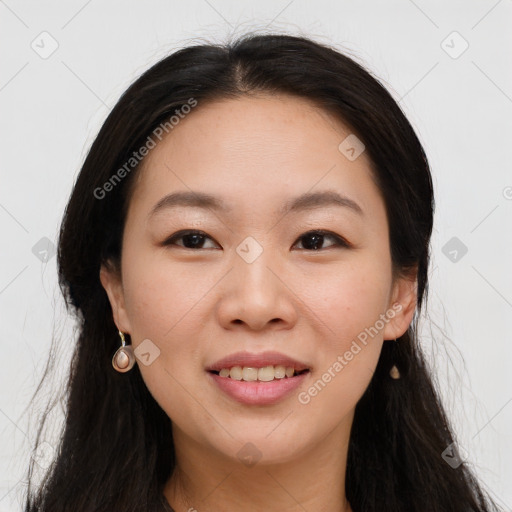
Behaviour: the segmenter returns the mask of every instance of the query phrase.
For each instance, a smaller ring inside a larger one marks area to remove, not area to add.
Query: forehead
[[[340,143],[350,135],[350,129],[335,117],[308,100],[288,95],[262,95],[212,101],[198,106],[180,121],[164,139],[147,155],[140,171],[132,200],[137,203],[144,202],[147,211],[165,195],[174,191],[192,191],[205,192],[226,199],[227,205],[268,205],[268,201],[278,201],[318,190],[335,189],[363,205],[369,201],[368,193],[379,194],[373,181],[369,160],[364,153],[354,161],[347,159],[339,150]]]

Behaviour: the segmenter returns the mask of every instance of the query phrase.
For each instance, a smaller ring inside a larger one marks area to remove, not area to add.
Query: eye
[[[174,234],[163,243],[164,246],[171,245],[176,245],[181,246],[187,249],[199,249],[204,248],[205,239],[213,240],[208,236],[204,232],[195,230],[185,230]],[[183,244],[179,244],[173,243],[177,240],[183,239]]]
[[[180,246],[186,249],[200,249],[204,248],[205,239],[214,240],[204,232],[196,230],[184,230],[174,234],[163,242],[163,246],[175,245]],[[318,251],[326,238],[335,241],[331,246],[339,246],[347,248],[351,246],[345,239],[331,232],[323,230],[313,230],[302,235],[297,240],[304,241],[302,249],[310,251]],[[179,240],[183,240],[182,244],[174,243]]]
[[[340,246],[348,248],[350,245],[346,240],[339,236],[327,231],[323,230],[314,230],[304,234],[298,239],[306,241],[303,245],[303,249],[315,251],[319,251],[319,246],[321,246],[323,241],[327,238],[334,240],[334,246]]]

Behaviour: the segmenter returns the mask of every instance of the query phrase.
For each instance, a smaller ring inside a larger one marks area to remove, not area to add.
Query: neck
[[[164,495],[176,512],[227,512],[235,510],[254,512],[265,510],[271,512],[302,512],[307,509],[325,512],[352,512],[345,494],[345,480],[348,445],[352,420],[351,416],[346,418],[320,442],[306,451],[285,462],[248,465],[193,440],[173,424],[173,431],[176,455],[176,467],[165,488]]]

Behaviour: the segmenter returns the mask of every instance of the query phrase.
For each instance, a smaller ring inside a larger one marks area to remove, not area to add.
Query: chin
[[[289,431],[285,430],[279,435],[275,432],[270,433],[271,429],[254,428],[256,429],[240,429],[237,431],[227,430],[236,438],[226,443],[222,442],[220,444],[211,439],[210,443],[214,448],[225,456],[244,466],[249,467],[268,465],[274,465],[288,463],[300,457],[307,449],[307,440],[299,433],[296,435],[290,435]]]

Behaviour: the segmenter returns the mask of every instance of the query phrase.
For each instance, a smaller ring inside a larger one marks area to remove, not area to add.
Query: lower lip
[[[232,398],[241,403],[249,405],[271,405],[283,399],[299,387],[310,374],[309,371],[293,377],[287,377],[266,382],[262,381],[249,381],[237,380],[226,377],[222,377],[214,373],[207,372],[210,377],[217,386],[224,392]]]

